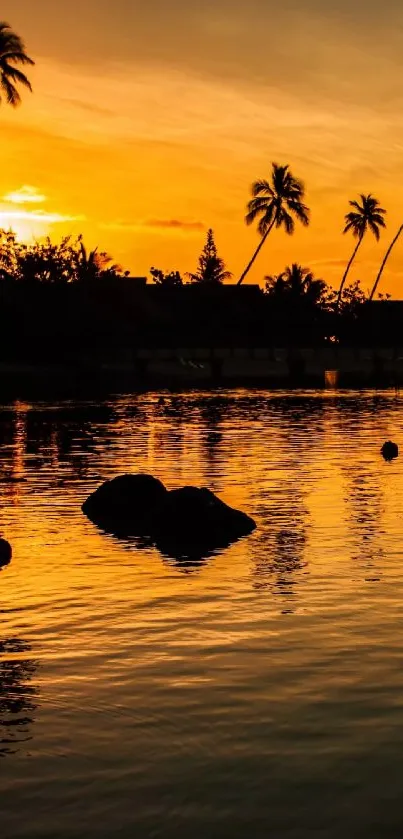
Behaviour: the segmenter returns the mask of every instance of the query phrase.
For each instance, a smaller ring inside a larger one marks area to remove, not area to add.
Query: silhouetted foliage
[[[357,280],[345,287],[343,297],[340,306],[340,314],[354,318],[358,317],[363,307],[368,301],[368,297],[360,286],[360,282]]]
[[[19,69],[17,65],[34,65],[34,61],[26,54],[24,42],[11,28],[9,24],[3,21],[0,25],[0,103],[3,96],[7,103],[14,107],[19,106],[21,99],[17,86],[21,85],[32,91],[32,86],[26,75]]]
[[[207,233],[207,241],[199,258],[197,271],[194,273],[188,273],[191,282],[216,285],[222,283],[226,280],[231,278],[232,274],[227,270],[223,259],[218,256],[217,249],[215,244],[213,230],[209,229]]]
[[[164,271],[153,267],[149,270],[155,284],[167,288],[181,287],[183,285],[183,281],[179,271],[162,272]]]
[[[327,324],[329,308],[329,299],[332,295],[332,291],[323,280],[315,278],[313,274],[309,269],[295,263],[283,270],[280,274],[266,277],[265,296],[267,303],[268,318],[273,331],[278,332],[284,336],[287,343],[296,344],[309,334],[310,340],[316,342],[329,331]]]
[[[97,249],[87,252],[81,235],[74,239],[69,236],[65,237],[58,243],[53,243],[48,236],[43,242],[36,242],[29,244],[19,242],[13,232],[0,231],[0,279],[5,279],[28,283],[42,283],[63,284],[75,282],[90,282],[98,279],[119,277],[123,275],[122,268],[116,264],[109,264],[113,261],[110,256],[104,252],[99,253]]]
[[[69,370],[82,369],[92,383],[94,370],[109,371],[116,387],[116,369],[130,370],[140,382],[146,368],[144,352],[137,354],[136,349],[170,348],[182,358],[178,348],[285,347],[298,354],[298,348],[324,345],[330,341],[353,345],[371,345],[374,333],[379,346],[386,346],[391,339],[389,325],[393,320],[393,335],[401,335],[396,309],[386,301],[371,308],[365,295],[357,282],[347,286],[337,311],[337,292],[306,268],[294,262],[278,275],[266,277],[265,293],[259,286],[249,285],[242,287],[222,282],[228,275],[223,260],[219,257],[210,230],[193,282],[183,283],[178,270],[167,273],[152,267],[153,284],[137,283],[128,278],[105,252],[85,249],[82,237],[66,237],[57,243],[47,240],[30,244],[18,242],[13,232],[0,231],[0,348],[2,363],[21,361],[41,365],[64,364]],[[212,376],[220,363],[213,361]]]
[[[99,252],[97,248],[88,252],[83,242],[83,238],[80,234],[76,241],[68,240],[73,256],[75,272],[75,280],[83,282],[90,282],[106,276],[112,277],[122,275],[122,270],[121,266],[112,262],[112,258],[104,251]],[[130,272],[126,271],[124,275],[128,276]]]
[[[352,255],[348,263],[341,282],[338,294],[337,303],[339,307],[343,290],[350,270],[360,246],[367,231],[370,230],[378,241],[380,237],[380,228],[386,228],[384,217],[387,211],[381,207],[378,200],[370,194],[368,195],[360,194],[360,202],[354,201],[349,202],[353,210],[346,214],[345,219],[345,225],[343,233],[352,232],[354,237],[358,240]]]
[[[309,208],[304,204],[305,190],[303,182],[292,175],[288,165],[282,167],[273,162],[270,181],[262,179],[252,183],[252,198],[249,202],[245,222],[250,225],[259,218],[258,231],[262,238],[250,261],[239,279],[240,285],[248,273],[273,227],[279,228],[283,227],[288,235],[293,235],[295,228],[295,219],[305,226],[309,225]]]
[[[295,263],[288,267],[279,275],[265,277],[266,282],[265,289],[267,295],[272,299],[297,304],[306,303],[311,306],[322,306],[327,299],[328,287],[324,281],[316,278],[310,270]]]

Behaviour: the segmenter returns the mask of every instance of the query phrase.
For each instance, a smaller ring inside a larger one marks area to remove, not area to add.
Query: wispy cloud
[[[187,232],[200,231],[205,229],[205,225],[200,221],[173,219],[146,219],[148,220],[131,221],[119,220],[105,223],[101,225],[103,229],[115,230],[132,231],[145,228],[159,230],[177,230]]]
[[[41,203],[47,201],[46,196],[39,192],[38,188],[28,185],[23,185],[22,187],[3,196],[3,200],[8,203],[17,204],[22,204]]]
[[[0,210],[0,225],[4,224],[9,225],[16,221],[23,221],[50,224],[68,222],[85,221],[85,216],[80,215],[74,216],[42,211],[37,211],[31,212],[27,210],[9,210],[4,208]]]
[[[144,222],[143,226],[151,228],[168,229],[195,230],[204,230],[204,224],[199,221],[187,221],[176,219],[151,219]]]

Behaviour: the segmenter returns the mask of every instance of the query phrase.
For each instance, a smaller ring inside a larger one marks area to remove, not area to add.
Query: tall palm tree
[[[372,301],[381,278],[385,267],[389,257],[394,247],[403,231],[403,223],[398,230],[387,250],[379,271],[374,285],[370,295],[369,300]]]
[[[380,228],[386,228],[384,217],[387,211],[381,207],[377,199],[370,194],[368,195],[360,194],[361,204],[358,200],[349,202],[353,210],[346,214],[345,219],[346,224],[343,233],[351,231],[358,240],[351,257],[348,263],[341,282],[338,294],[336,306],[337,311],[340,304],[343,289],[351,267],[353,263],[359,248],[368,229],[372,232],[378,242],[380,235]]]
[[[304,183],[293,176],[288,165],[282,167],[273,162],[270,181],[264,180],[259,180],[253,183],[251,190],[253,196],[248,205],[245,221],[249,226],[259,217],[258,231],[262,238],[250,261],[238,281],[238,286],[242,283],[255,261],[267,238],[274,226],[278,228],[283,227],[288,235],[292,235],[295,228],[294,218],[306,226],[309,224],[309,209],[303,202],[305,195]]]
[[[16,65],[34,65],[34,61],[25,53],[25,45],[23,41],[11,28],[9,24],[4,21],[0,23],[0,103],[4,97],[6,102],[14,107],[18,106],[22,100],[16,85],[22,85],[32,91],[31,83],[27,77]]]

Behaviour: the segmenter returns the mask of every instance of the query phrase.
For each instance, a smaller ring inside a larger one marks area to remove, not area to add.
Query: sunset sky
[[[37,63],[30,75],[35,95],[25,94],[21,109],[2,108],[2,170],[0,226],[13,226],[21,236],[83,232],[89,245],[105,248],[134,275],[148,274],[151,265],[164,269],[193,270],[208,227],[214,228],[219,251],[237,277],[258,241],[256,231],[243,223],[250,182],[269,175],[271,161],[290,164],[294,173],[306,181],[312,224],[290,238],[279,232],[271,237],[248,280],[257,282],[295,260],[312,267],[318,275],[336,285],[353,246],[351,237],[340,234],[349,199],[361,192],[373,192],[388,210],[388,228],[379,245],[367,239],[352,275],[369,287],[388,243],[403,220],[403,7],[401,0],[356,0],[227,0],[65,0],[5,1],[0,15],[25,39],[27,51]],[[403,239],[385,273],[382,289],[403,298]]]

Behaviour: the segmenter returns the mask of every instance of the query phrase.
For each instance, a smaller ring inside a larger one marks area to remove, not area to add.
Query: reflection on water
[[[35,662],[26,656],[30,651],[30,645],[18,638],[0,641],[0,757],[17,753],[23,744],[25,745],[31,737],[31,725],[33,721],[33,716],[37,706],[35,702],[36,690],[31,681],[35,673]]]
[[[403,458],[388,464],[379,455],[384,440],[403,440],[402,399],[390,393],[314,392],[235,391],[146,394],[94,403],[14,404],[0,408],[0,533],[13,544],[13,561],[0,575],[0,768],[4,795],[0,802],[1,831],[9,839],[109,839],[113,837],[152,839],[282,837],[286,839],[402,836],[400,776],[403,769],[403,592],[402,569],[403,517]],[[257,532],[196,565],[165,557],[144,540],[119,540],[98,530],[81,512],[81,504],[100,482],[123,472],[153,473],[170,488],[191,484],[208,487],[229,503],[257,519]]]

